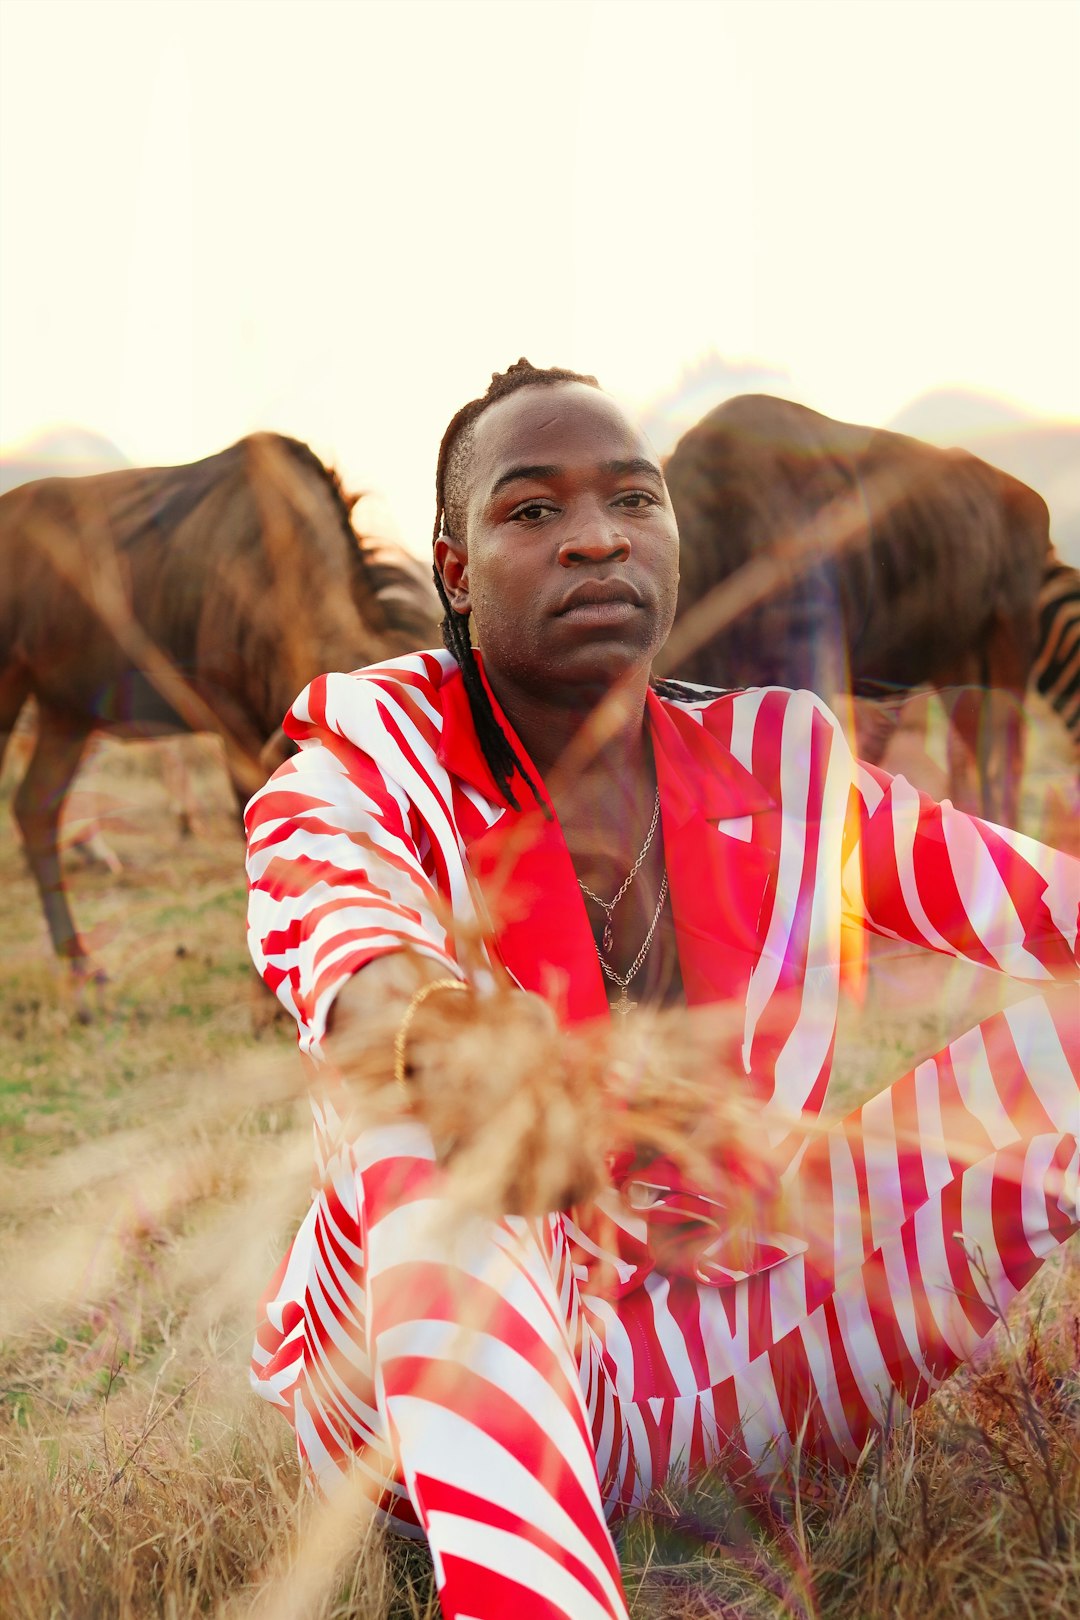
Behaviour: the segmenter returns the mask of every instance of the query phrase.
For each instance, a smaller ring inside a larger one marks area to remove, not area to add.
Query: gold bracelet
[[[434,993],[444,990],[468,992],[471,986],[456,978],[447,977],[426,982],[412,996],[401,1019],[394,1041],[394,1080],[404,1098],[409,1098],[409,1089],[406,1062],[406,1043],[416,1014],[425,1001]]]

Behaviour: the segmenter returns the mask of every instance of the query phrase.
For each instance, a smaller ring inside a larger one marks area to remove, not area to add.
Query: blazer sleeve
[[[938,802],[916,790],[907,780],[859,762],[855,767],[853,820],[858,841],[858,860],[845,863],[845,874],[854,888],[861,883],[860,907],[867,926],[880,934],[966,958],[1026,981],[1075,980],[1078,975],[1077,939],[1080,910],[1080,862],[1019,833],[959,811],[948,801]]]
[[[298,1023],[300,1048],[317,1059],[334,997],[348,978],[379,956],[407,949],[436,961],[448,976],[462,977],[444,921],[446,908],[420,857],[425,835],[414,807],[395,780],[367,754],[332,731],[307,726],[299,753],[280,767],[247,807],[248,943],[258,972]]]

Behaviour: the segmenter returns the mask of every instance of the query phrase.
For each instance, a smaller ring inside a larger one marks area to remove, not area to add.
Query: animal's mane
[[[411,568],[406,554],[368,534],[354,524],[353,511],[367,491],[348,491],[337,469],[322,461],[306,442],[282,435],[279,441],[296,463],[323,480],[338,511],[343,534],[347,539],[354,566],[363,584],[364,592],[383,619],[380,629],[410,633],[427,624],[434,612],[434,596],[427,589],[425,575],[420,565]]]
[[[344,528],[353,533],[351,515],[363,492],[352,494],[346,492],[341,478],[336,469],[323,462],[307,443],[285,435],[274,435],[297,463],[322,477],[329,487],[339,510]]]

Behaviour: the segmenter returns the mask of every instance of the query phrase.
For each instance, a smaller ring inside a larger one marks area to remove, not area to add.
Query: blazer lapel
[[[650,691],[647,709],[661,801],[661,820],[678,952],[687,1002],[696,1005],[742,997],[761,947],[760,922],[770,877],[775,872],[779,810],[766,790],[693,716],[667,706]],[[586,910],[562,831],[544,794],[550,820],[535,806],[532,789],[520,778],[513,785],[521,808],[515,811],[496,785],[479,746],[463,682],[455,671],[442,686],[443,727],[438,749],[441,764],[489,801],[488,814],[462,829],[469,864],[491,924],[496,949],[507,970],[522,987],[546,996],[568,1024],[608,1015],[608,1001]],[[497,716],[523,758],[520,742],[495,703]]]
[[[762,914],[778,848],[778,811],[774,801],[758,781],[691,715],[669,708],[650,692],[648,710],[660,793],[665,852],[679,956],[686,1000],[691,1006],[744,997],[750,974],[760,952]]]
[[[489,803],[493,818],[485,825],[462,830],[470,869],[480,892],[501,962],[520,986],[548,998],[564,1022],[575,1023],[608,1015],[608,1004],[588,916],[564,837],[537,773],[537,781],[551,820],[536,806],[531,786],[520,778],[512,784],[521,809],[514,810],[498,788],[480,749],[462,679],[454,672],[441,689],[444,722],[438,750],[440,760],[450,772],[480,792]],[[522,758],[528,757],[488,688],[497,716]]]
[[[510,809],[469,847],[469,862],[483,895],[503,964],[522,987],[544,995],[567,1024],[607,1016],[608,1005],[594,940],[569,853],[557,820],[546,821],[537,809],[520,814]]]

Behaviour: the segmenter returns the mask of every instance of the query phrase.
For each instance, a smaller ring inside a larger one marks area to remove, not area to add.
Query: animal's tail
[[[1063,563],[1051,547],[1048,555],[1038,599],[1039,625],[1038,652],[1031,672],[1036,687],[1062,719],[1080,756],[1080,570]]]

